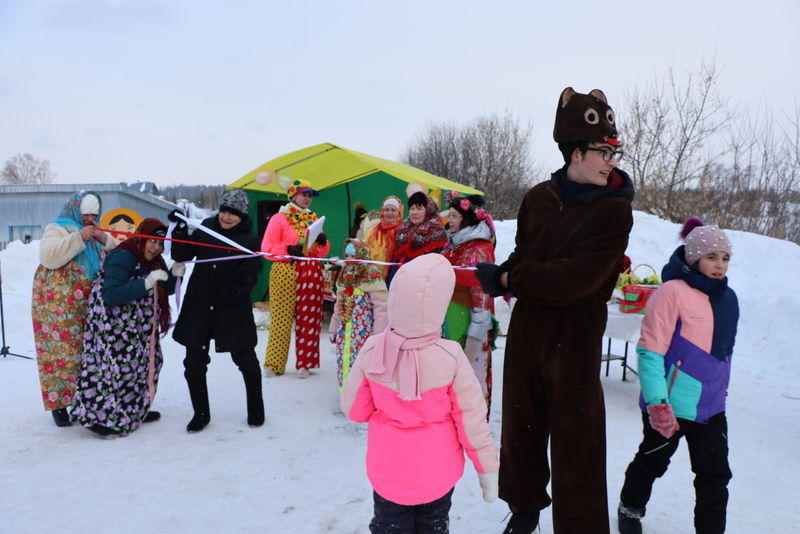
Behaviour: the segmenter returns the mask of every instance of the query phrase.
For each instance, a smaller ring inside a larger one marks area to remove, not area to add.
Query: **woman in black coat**
[[[202,263],[197,263],[192,274],[173,334],[175,340],[187,348],[184,362],[185,374],[195,415],[186,427],[188,432],[200,432],[210,421],[206,376],[211,338],[215,341],[215,352],[230,352],[233,360],[243,374],[247,396],[248,424],[254,428],[264,423],[264,413],[259,362],[254,350],[257,340],[250,296],[261,268],[261,257]],[[202,225],[207,227],[250,250],[259,250],[260,240],[252,230],[252,223],[248,215],[248,201],[243,189],[231,189],[222,196],[218,215],[203,220]],[[195,230],[190,237],[185,223],[181,222],[173,232],[173,238],[194,243],[173,242],[171,256],[177,263],[195,258],[202,260],[242,255],[242,251],[204,246],[209,245],[230,247],[225,243],[200,230]]]

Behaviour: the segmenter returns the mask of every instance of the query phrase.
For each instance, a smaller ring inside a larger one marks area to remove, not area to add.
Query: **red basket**
[[[620,287],[624,297],[619,301],[621,313],[639,313],[644,314],[646,309],[646,305],[649,298],[656,290],[660,286],[650,285],[627,285]]]

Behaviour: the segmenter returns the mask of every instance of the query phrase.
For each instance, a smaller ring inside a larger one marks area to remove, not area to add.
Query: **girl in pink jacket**
[[[388,326],[383,333],[374,335],[366,341],[348,378],[341,399],[341,410],[355,422],[368,422],[367,474],[374,489],[374,516],[370,524],[371,533],[396,532],[448,532],[448,518],[454,486],[463,473],[465,451],[478,473],[484,500],[491,502],[497,497],[497,477],[499,466],[497,451],[486,420],[487,409],[480,385],[459,343],[441,338],[441,327],[455,284],[455,276],[451,264],[440,254],[426,254],[406,263],[396,273],[388,296]]]

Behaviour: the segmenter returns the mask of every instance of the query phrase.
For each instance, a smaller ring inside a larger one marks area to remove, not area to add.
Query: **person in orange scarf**
[[[365,240],[369,247],[371,259],[377,261],[390,262],[395,249],[395,241],[398,228],[403,220],[403,202],[396,196],[387,196],[383,201],[380,212],[380,222],[368,230],[365,237]],[[385,280],[389,270],[389,265],[385,266],[380,266],[384,280]]]
[[[270,332],[264,365],[266,377],[284,374],[286,366],[291,337],[291,325],[295,321],[295,343],[297,378],[308,378],[310,369],[320,368],[319,338],[321,329],[323,281],[321,263],[314,261],[268,258],[274,261],[270,271],[269,286],[269,296],[271,316]],[[262,240],[261,251],[273,255],[304,256],[318,258],[324,257],[330,252],[330,245],[324,233],[320,233],[315,242],[305,246],[307,228],[319,217],[309,209],[313,198],[319,194],[306,180],[297,179],[288,184],[287,192],[290,202],[280,208],[279,212],[270,218]]]

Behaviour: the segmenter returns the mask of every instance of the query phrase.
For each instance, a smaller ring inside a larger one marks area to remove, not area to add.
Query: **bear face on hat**
[[[604,142],[613,145],[618,145],[614,110],[607,104],[607,98],[601,90],[595,88],[587,94],[576,93],[572,87],[567,87],[562,92],[559,98],[556,114],[553,136],[556,143],[587,142]]]

